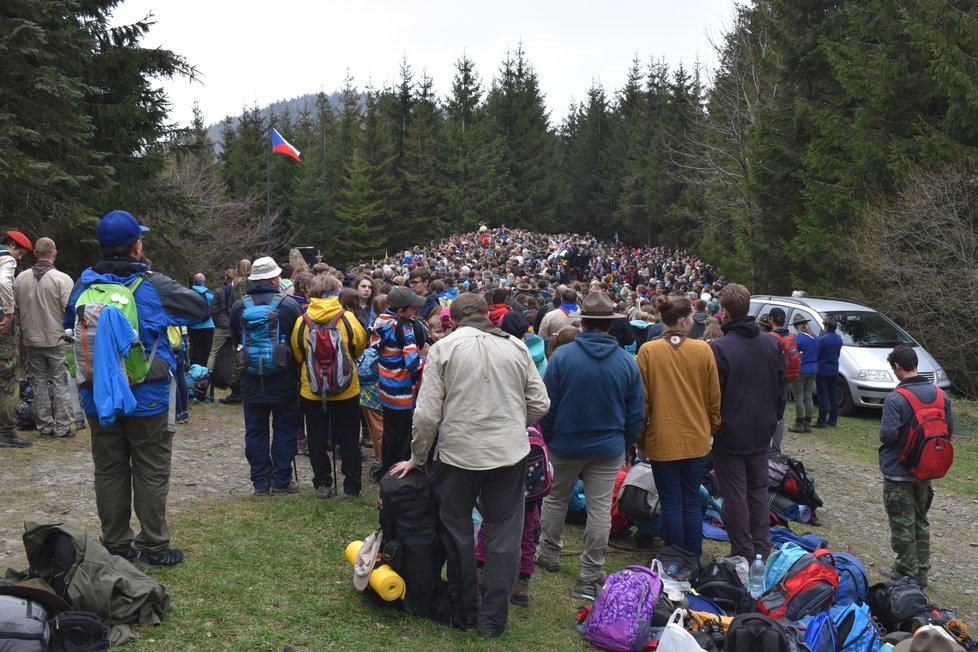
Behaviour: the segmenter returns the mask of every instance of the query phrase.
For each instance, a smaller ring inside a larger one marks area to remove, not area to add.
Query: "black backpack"
[[[690,552],[678,546],[668,545],[656,552],[647,564],[651,568],[653,560],[659,560],[662,566],[663,572],[677,581],[692,581],[699,567],[698,559]]]
[[[702,568],[692,582],[692,586],[701,595],[713,601],[728,614],[739,614],[753,611],[755,604],[748,591],[737,573],[735,563],[723,557],[717,557],[708,565]]]
[[[106,652],[109,648],[109,629],[95,613],[86,611],[65,611],[57,614],[50,619],[50,635],[49,652]]]
[[[785,625],[771,618],[759,613],[744,613],[735,617],[727,631],[724,652],[795,652],[799,649],[796,641],[789,632]]]
[[[929,602],[923,591],[909,578],[903,578],[897,581],[876,584],[870,587],[867,603],[873,615],[883,626],[887,631],[912,631],[911,622],[915,616],[927,610]]]

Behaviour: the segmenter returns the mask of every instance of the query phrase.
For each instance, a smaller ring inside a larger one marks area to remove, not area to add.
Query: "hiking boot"
[[[594,580],[590,580],[578,579],[571,594],[572,598],[587,600],[592,601],[595,599],[603,585],[606,576],[603,572],[599,577]]]
[[[537,555],[535,562],[536,565],[548,572],[553,573],[558,573],[560,570],[560,565],[559,560],[551,561]]]
[[[382,462],[378,461],[372,464],[369,471],[369,476],[373,482],[378,483],[381,481],[383,473],[383,467]]]
[[[308,439],[300,439],[297,444],[297,455],[309,456]]]
[[[4,435],[0,435],[0,448],[25,448],[33,446],[33,441],[19,436],[15,434],[6,434]]]
[[[356,499],[360,498],[360,493],[359,491],[355,492],[349,492],[344,490],[343,497],[343,498],[350,499]]]
[[[823,429],[828,427],[827,423],[817,422],[813,425],[813,428],[819,429]]]
[[[240,395],[230,395],[226,397],[218,400],[219,404],[238,404],[242,403],[242,399],[241,399]]]
[[[68,439],[76,437],[76,433],[70,429],[62,433],[58,434],[58,433],[53,434],[53,437],[57,439]]]
[[[113,555],[121,557],[132,563],[134,563],[137,558],[140,554],[138,550],[130,546],[126,548],[107,548],[108,552]]]
[[[177,549],[170,549],[160,553],[152,553],[142,552],[139,558],[138,567],[143,568],[156,569],[170,567],[177,565],[183,562],[184,556],[181,550]]]
[[[296,481],[292,480],[284,487],[272,487],[269,491],[269,495],[289,495],[299,493],[299,485]]]
[[[803,420],[796,420],[795,425],[788,427],[789,432],[798,433],[802,433],[806,432],[805,427]]]
[[[812,431],[811,418],[807,418],[804,422],[804,429],[805,433],[811,433]]]
[[[513,605],[523,607],[529,607],[529,579],[518,578],[510,599],[510,601]]]
[[[890,581],[898,581],[905,577],[911,577],[903,572],[891,567],[880,567],[880,574],[886,579]]]
[[[334,491],[332,485],[323,485],[316,488],[316,499],[328,499],[334,497]]]
[[[270,491],[268,487],[262,488],[255,488],[254,493],[255,496],[270,496]]]

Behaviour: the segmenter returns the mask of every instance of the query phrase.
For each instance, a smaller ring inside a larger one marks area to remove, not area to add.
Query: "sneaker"
[[[528,595],[529,589],[529,579],[518,578],[510,599],[512,605],[529,608],[529,599]]]
[[[189,412],[181,412],[176,414],[175,419],[176,423],[181,425],[189,423]]]
[[[560,570],[560,565],[559,560],[553,561],[548,560],[537,555],[535,562],[537,566],[538,566],[548,572],[553,573],[558,573]]]
[[[292,480],[284,487],[272,487],[269,491],[269,495],[287,495],[299,493],[299,485],[296,481]]]
[[[174,566],[183,562],[184,556],[181,550],[177,549],[170,549],[160,553],[151,553],[141,552],[138,565],[143,568],[147,568],[154,569],[170,567]]]
[[[328,499],[334,497],[334,491],[332,485],[323,485],[316,488],[316,499]]]
[[[138,550],[130,546],[126,548],[107,548],[108,552],[113,555],[121,557],[130,562],[134,562],[140,554]]]
[[[20,437],[16,434],[0,435],[0,448],[25,448],[33,446],[33,441]]]

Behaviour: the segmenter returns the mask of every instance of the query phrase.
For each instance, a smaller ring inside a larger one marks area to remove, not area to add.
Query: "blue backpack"
[[[662,582],[658,575],[650,568],[639,566],[630,566],[607,578],[584,625],[584,638],[600,648],[625,652],[644,649],[652,638],[651,625],[655,605],[662,588]]]
[[[377,383],[379,379],[379,357],[376,349],[372,347],[368,347],[364,351],[360,358],[356,360],[358,378],[361,384],[370,384]]]
[[[807,552],[803,547],[791,542],[786,542],[778,549],[771,553],[766,562],[763,589],[765,593],[777,585],[785,576],[794,563],[804,556]]]
[[[828,612],[821,612],[809,619],[806,631],[805,642],[812,652],[837,652],[837,629],[835,623]]]
[[[851,604],[842,609],[834,608],[831,612],[837,631],[837,645],[835,649],[839,652],[880,652],[882,645],[882,640],[879,626],[870,614],[869,606],[865,604]]]
[[[839,575],[839,585],[836,595],[835,604],[842,606],[864,602],[868,599],[869,588],[867,572],[861,560],[854,555],[842,552],[834,552],[835,565]]]
[[[280,372],[287,367],[288,352],[285,348],[284,335],[280,333],[278,308],[284,297],[277,294],[269,304],[256,304],[250,295],[243,295],[242,300],[244,307],[241,315],[242,325],[242,351],[238,362],[252,375],[265,376]]]

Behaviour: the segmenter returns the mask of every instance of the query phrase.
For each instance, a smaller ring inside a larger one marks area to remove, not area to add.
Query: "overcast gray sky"
[[[583,1],[496,0],[492,2],[361,0],[346,1],[280,0],[276,2],[199,0],[127,0],[114,11],[116,24],[129,23],[152,12],[156,21],[144,45],[172,49],[200,70],[200,82],[192,84],[182,80],[165,84],[172,103],[172,118],[182,125],[189,123],[193,102],[198,101],[208,124],[249,107],[314,92],[339,90],[348,71],[361,91],[370,79],[375,87],[396,83],[402,57],[406,57],[417,80],[425,69],[432,78],[439,98],[449,94],[456,61],[465,53],[474,63],[487,89],[506,53],[521,43],[538,77],[554,122],[563,117],[570,102],[584,97],[593,80],[601,83],[609,95],[622,86],[633,58],[662,61],[674,69],[680,62],[690,69],[697,61],[712,70],[716,59],[710,40],[717,42],[732,20],[735,0],[641,0],[593,2]]]

